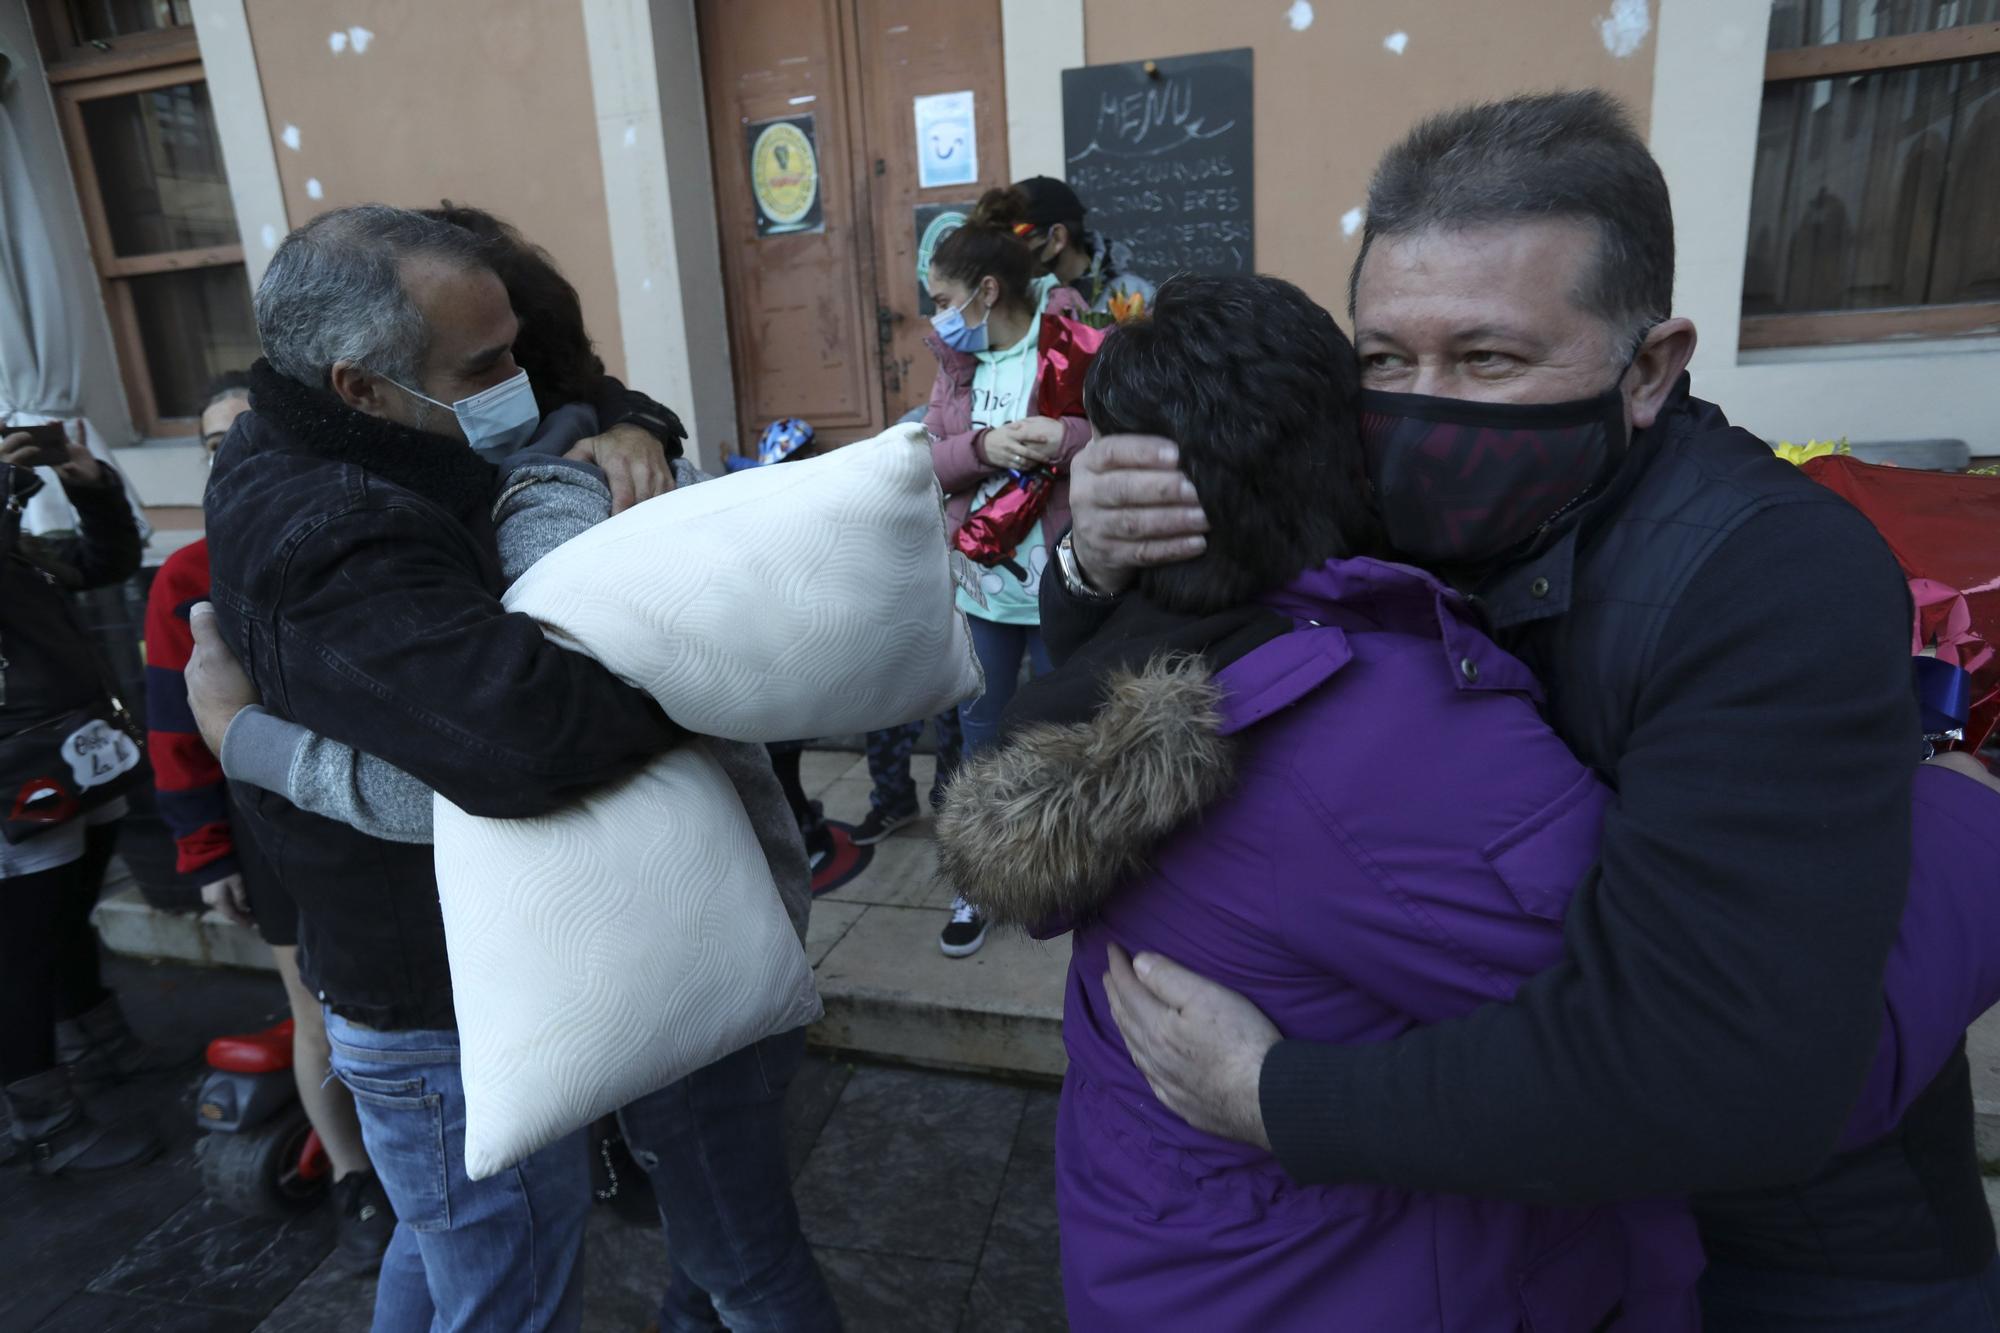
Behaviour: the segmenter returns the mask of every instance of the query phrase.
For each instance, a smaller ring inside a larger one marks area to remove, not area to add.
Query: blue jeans
[[[580,1260],[590,1197],[586,1136],[581,1130],[531,1155],[514,1167],[475,1183],[465,1175],[465,1104],[457,1032],[446,1030],[377,1031],[327,1013],[332,1070],[352,1092],[370,1160],[399,1218],[377,1284],[373,1333],[504,1329],[573,1330],[580,1328],[582,1292]]]
[[[658,1323],[661,1333],[728,1328],[736,1333],[815,1333],[842,1327],[830,1292],[803,1235],[793,1195],[785,1139],[785,1094],[804,1057],[804,1028],[757,1042],[623,1108],[618,1114],[628,1148],[652,1181],[666,1234],[671,1272]]]
[[[1014,695],[1024,654],[1030,659],[1035,677],[1048,673],[1053,668],[1038,626],[1003,624],[967,614],[973,648],[985,675],[986,691],[981,697],[959,706],[965,757],[980,753],[998,741],[1000,717]]]
[[[1711,1264],[1703,1277],[1700,1291],[1704,1333],[1978,1333],[2000,1329],[2000,1258],[1996,1258],[1979,1276],[1943,1282],[1876,1281]]]

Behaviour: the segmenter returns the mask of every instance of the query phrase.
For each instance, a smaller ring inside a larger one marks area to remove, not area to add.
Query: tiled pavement
[[[789,1136],[801,1215],[850,1329],[878,1333],[1062,1328],[1052,1177],[1054,1090],[969,1076],[837,1062],[815,1055],[791,1091]],[[42,1181],[13,1166],[0,1175],[0,1330],[169,1333],[339,1333],[367,1329],[373,1281],[340,1277],[324,1262],[332,1242],[323,1212],[282,1223],[238,1218],[203,1196],[194,1163],[193,1066],[118,1093],[115,1105],[151,1114],[170,1141],[164,1156],[136,1172],[110,1178]],[[261,1024],[283,1004],[276,980],[253,973],[114,961],[111,977],[142,1035],[193,1051],[202,1037]],[[655,1225],[629,1225],[601,1207],[593,1215],[586,1261],[586,1330],[639,1330],[648,1327],[665,1275],[665,1245]]]

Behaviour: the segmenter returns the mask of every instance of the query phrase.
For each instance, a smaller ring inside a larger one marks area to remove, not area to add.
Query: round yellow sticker
[[[760,209],[775,224],[786,227],[804,220],[812,211],[817,193],[817,166],[812,143],[796,124],[780,121],[768,125],[756,136],[751,153],[752,192]]]

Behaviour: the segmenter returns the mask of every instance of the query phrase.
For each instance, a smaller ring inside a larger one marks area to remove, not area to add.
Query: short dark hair
[[[1283,585],[1300,571],[1334,558],[1373,553],[1381,547],[1381,523],[1366,476],[1357,418],[1358,369],[1353,346],[1330,315],[1293,284],[1269,276],[1182,276],[1162,284],[1150,312],[1111,331],[1085,378],[1085,411],[1097,433],[1158,433],[1179,443],[1182,470],[1195,485],[1210,523],[1207,551],[1193,560],[1143,571],[1137,589],[1157,606],[1188,614],[1211,614]]]
[[[217,374],[209,383],[203,399],[204,411],[223,399],[237,395],[247,395],[251,390],[251,380],[248,372],[243,370],[232,370]]]
[[[930,266],[942,276],[972,288],[988,275],[996,278],[1004,301],[1016,306],[1031,305],[1030,287],[1035,275],[1034,257],[1022,229],[1029,226],[1027,200],[1019,189],[1011,186],[986,190],[966,223],[949,233],[934,249]]]
[[[1664,176],[1623,106],[1606,92],[1593,90],[1531,95],[1456,109],[1425,120],[1383,156],[1370,182],[1361,250],[1350,276],[1349,312],[1352,317],[1361,269],[1376,238],[1526,219],[1563,218],[1594,224],[1599,236],[1598,263],[1577,302],[1623,332],[1634,333],[1669,316],[1673,294],[1675,251],[1670,197]]]

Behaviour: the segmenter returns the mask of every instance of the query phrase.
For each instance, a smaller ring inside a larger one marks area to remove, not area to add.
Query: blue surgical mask
[[[931,318],[934,330],[945,346],[962,353],[975,353],[986,350],[989,346],[988,324],[991,312],[990,308],[977,326],[967,326],[962,312],[977,297],[970,296],[960,306],[936,312]]]
[[[447,405],[395,380],[390,381],[414,396],[453,413],[474,452],[494,463],[515,453],[530,440],[540,422],[540,413],[525,369],[509,379],[469,397]]]

